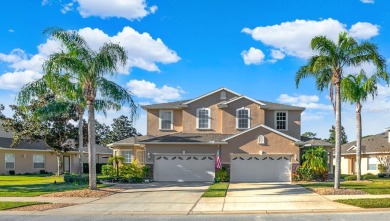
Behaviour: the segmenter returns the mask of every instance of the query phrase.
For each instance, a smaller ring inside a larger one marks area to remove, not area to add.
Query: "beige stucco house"
[[[382,162],[386,161],[390,162],[390,137],[389,139],[390,128],[386,128],[386,132],[370,136],[364,137],[362,140],[362,155],[361,166],[362,174],[370,173],[375,174],[379,174],[378,165],[381,164],[380,158]],[[342,174],[356,174],[356,141],[353,141],[346,144],[342,145],[341,171]]]
[[[216,169],[216,162],[218,157],[223,165],[230,170],[230,181],[291,181],[291,172],[299,163],[300,149],[301,119],[301,114],[305,108],[268,102],[251,98],[225,88],[221,88],[193,99],[181,101],[141,106],[147,113],[147,136],[133,137],[107,145],[113,149],[115,155],[122,155],[128,163],[135,159],[149,166],[153,172],[153,180],[158,181],[213,181]]]
[[[52,173],[57,173],[57,156],[55,152],[42,141],[31,143],[27,141],[22,141],[17,145],[11,148],[12,138],[12,133],[5,132],[0,125],[0,174],[9,174],[9,171],[15,171],[16,174],[33,173],[40,173],[41,170]],[[79,170],[79,155],[78,148],[74,150],[63,153],[61,158],[63,164],[61,170],[63,172],[68,172],[77,173]],[[104,146],[96,145],[96,155],[97,163],[107,163],[108,158],[112,155],[112,150]],[[88,153],[87,148],[84,148],[83,153],[83,162],[87,164],[88,158]]]

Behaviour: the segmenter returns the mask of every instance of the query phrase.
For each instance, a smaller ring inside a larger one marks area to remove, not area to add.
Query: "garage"
[[[291,182],[291,172],[290,155],[249,155],[245,154],[237,155],[231,154],[230,175],[230,181],[233,182]]]
[[[177,155],[172,154],[168,155],[154,155],[154,169],[153,173],[155,181],[175,181],[179,182],[194,181],[214,181],[215,173],[215,156],[211,154],[205,154],[187,155],[179,154]]]

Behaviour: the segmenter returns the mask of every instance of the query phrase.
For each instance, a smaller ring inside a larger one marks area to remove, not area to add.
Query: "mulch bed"
[[[344,188],[339,189],[335,189],[330,187],[331,188],[307,188],[310,190],[318,194],[323,195],[367,195],[367,193],[363,191],[354,189],[342,189]]]
[[[77,204],[65,203],[55,203],[53,204],[42,204],[27,206],[15,208],[7,210],[8,211],[43,211],[52,209],[56,209],[71,206],[75,205]]]
[[[123,189],[105,188],[100,188],[102,189],[95,190],[91,190],[87,189],[83,190],[76,190],[61,192],[55,192],[47,194],[41,195],[41,197],[77,197],[96,198],[101,198],[106,197],[112,195],[116,193],[123,192]]]

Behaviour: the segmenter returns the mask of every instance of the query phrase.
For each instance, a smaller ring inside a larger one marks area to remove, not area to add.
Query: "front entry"
[[[64,172],[66,172],[70,173],[70,156],[64,156],[63,158]]]
[[[230,181],[233,182],[291,182],[291,155],[272,155],[244,154],[232,154],[230,164]]]

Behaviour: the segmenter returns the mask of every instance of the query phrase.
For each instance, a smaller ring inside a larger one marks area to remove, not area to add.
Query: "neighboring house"
[[[334,152],[334,144],[328,142],[317,138],[309,138],[302,136],[301,139],[303,142],[303,144],[301,146],[301,152],[300,159],[302,159],[302,156],[306,150],[307,150],[314,147],[321,147],[328,152],[328,169],[329,179],[332,179],[333,177],[334,168],[333,167],[334,155],[333,150]]]
[[[114,154],[124,156],[126,163],[136,159],[140,162],[150,166],[153,172],[153,180],[158,181],[214,181],[216,162],[219,158],[222,164],[230,170],[230,181],[291,181],[291,171],[299,164],[301,124],[301,114],[305,108],[268,102],[247,97],[225,88],[221,88],[191,100],[178,101],[174,102],[141,106],[147,113],[147,136],[133,137],[107,145],[114,150]]]
[[[390,148],[389,127],[386,132],[362,138],[362,151],[361,170],[362,174],[370,173],[375,174],[379,174],[378,167],[379,163],[378,158],[382,157],[386,157],[390,159]],[[356,141],[354,141],[343,145],[342,146],[341,172],[343,174],[356,174]]]
[[[0,152],[0,174],[9,174],[9,171],[13,170],[16,174],[33,173],[38,173],[42,170],[53,173],[57,173],[57,155],[53,150],[42,141],[31,143],[27,141],[22,141],[14,147],[10,147],[12,140],[12,133],[7,133],[0,127]],[[79,153],[77,149],[63,153],[62,157],[63,163],[62,172],[68,172],[77,173],[79,170]],[[112,149],[98,145],[96,147],[97,163],[107,163],[107,159],[112,155]],[[84,147],[83,162],[87,164],[88,153]]]

